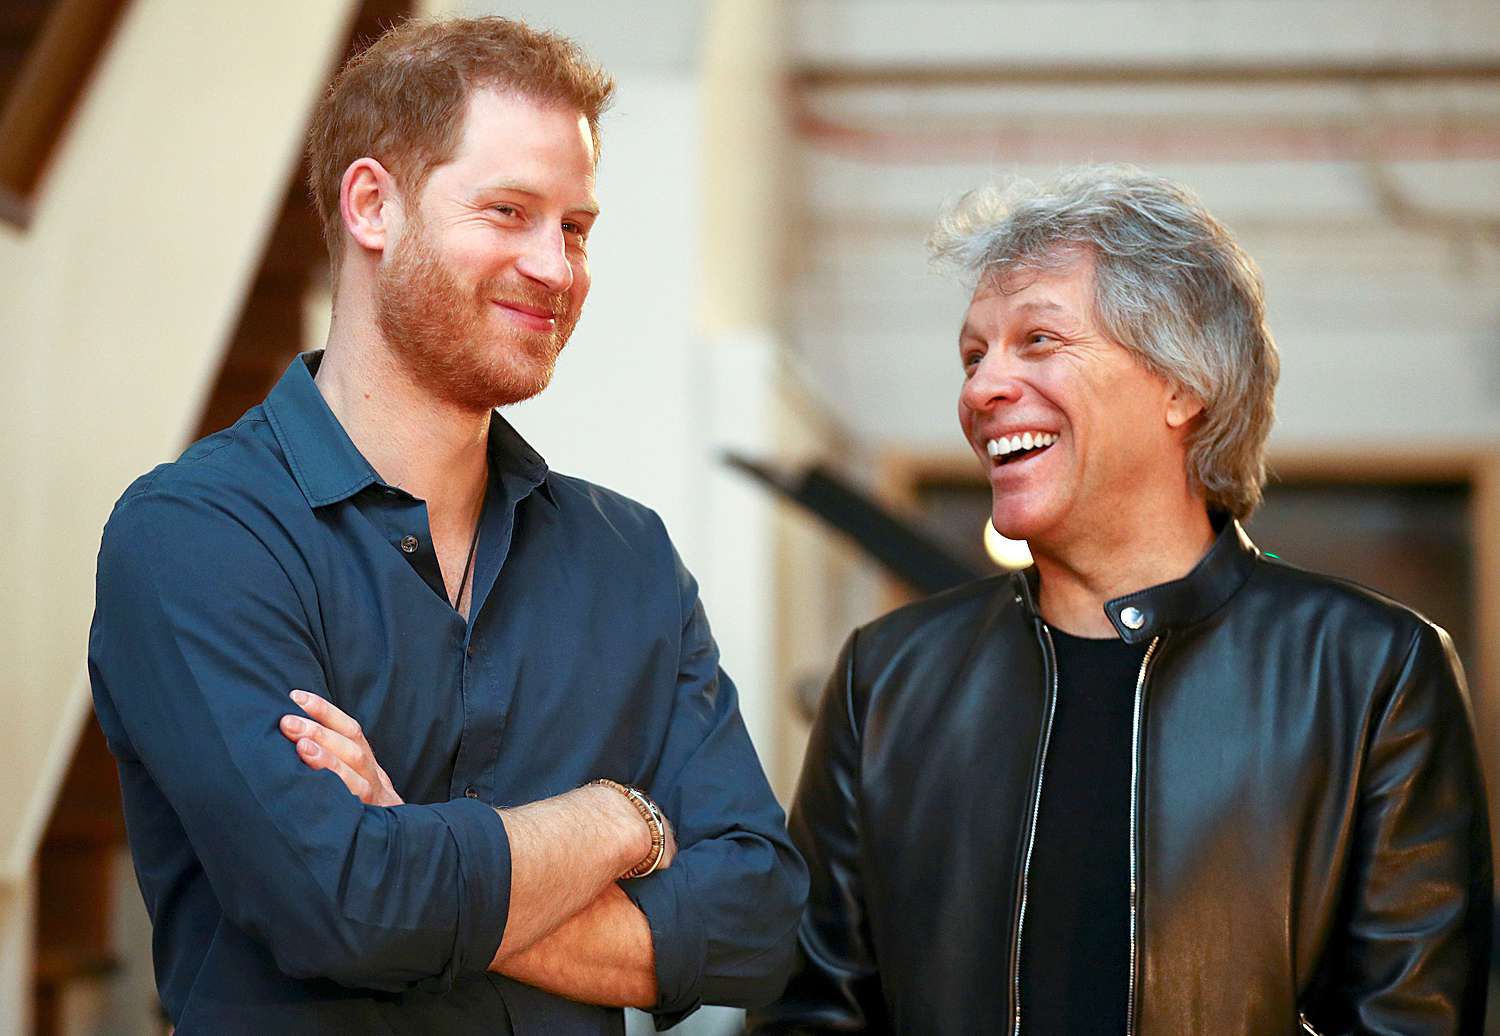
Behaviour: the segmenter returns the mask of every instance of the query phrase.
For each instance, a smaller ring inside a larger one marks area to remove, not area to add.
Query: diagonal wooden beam
[[[23,227],[29,222],[31,203],[51,159],[129,0],[58,0],[32,46],[0,112],[0,218]]]

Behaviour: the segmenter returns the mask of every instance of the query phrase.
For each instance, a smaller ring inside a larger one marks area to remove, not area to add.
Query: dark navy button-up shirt
[[[702,1002],[745,1004],[775,996],[789,966],[807,879],[744,728],[695,589],[655,513],[608,490],[551,472],[498,413],[490,428],[490,481],[478,545],[469,622],[448,603],[422,501],[382,481],[345,433],[311,380],[320,354],[298,358],[262,406],[132,484],[104,528],[88,661],[97,715],[120,767],[126,819],[139,882],[152,918],[158,991],[179,1032],[622,1033],[622,1012],[572,1003],[486,971],[506,926],[511,870],[505,828],[495,809],[551,797],[601,775],[644,787],[674,822],[681,852],[669,870],[622,885],[649,921],[655,948],[661,1020],[673,1020]],[[295,687],[321,694],[358,719],[406,806],[363,806],[332,773],[307,769],[277,728]]]

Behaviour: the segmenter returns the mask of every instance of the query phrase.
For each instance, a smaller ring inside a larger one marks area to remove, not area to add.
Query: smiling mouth
[[[1038,455],[1048,449],[1056,442],[1058,437],[1055,433],[1041,432],[1026,432],[1010,436],[1004,436],[986,441],[986,452],[996,466],[1004,466],[1016,463]]]
[[[556,325],[557,319],[555,313],[535,307],[502,300],[495,300],[495,305],[509,313],[515,319],[528,326],[538,329],[549,329]]]

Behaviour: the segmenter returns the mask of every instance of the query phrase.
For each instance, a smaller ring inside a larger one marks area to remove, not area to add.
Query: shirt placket
[[[493,779],[512,700],[513,687],[496,677],[497,668],[496,647],[502,631],[494,629],[489,619],[496,611],[486,606],[492,593],[497,592],[501,573],[510,550],[516,510],[532,487],[513,485],[506,475],[492,481],[478,541],[469,622],[465,624],[458,648],[462,655],[458,669],[464,721],[449,792],[501,806]]]
[[[383,486],[378,490],[385,506],[380,509],[380,523],[387,541],[448,609],[447,619],[435,634],[447,640],[444,648],[456,662],[444,670],[457,675],[464,715],[455,765],[449,780],[448,800],[461,797],[490,800],[489,789],[481,771],[467,762],[476,739],[482,737],[492,710],[484,707],[482,690],[487,684],[476,670],[476,662],[483,661],[473,634],[475,626],[453,609],[431,539],[430,526],[425,502],[395,488]],[[481,531],[479,554],[481,559],[487,556],[486,539],[495,540],[487,528]],[[471,614],[475,614],[479,598],[477,594],[471,604]],[[481,574],[476,571],[476,592]]]
[[[397,489],[383,486],[380,491],[389,503],[382,510],[382,522],[387,540],[406,560],[411,567],[435,594],[445,602],[449,599],[431,537],[429,520],[425,503]]]

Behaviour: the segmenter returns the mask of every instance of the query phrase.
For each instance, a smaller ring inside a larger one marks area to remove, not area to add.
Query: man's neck
[[[325,354],[315,377],[315,385],[355,445],[385,482],[403,489],[427,503],[429,522],[436,528],[450,523],[471,526],[486,486],[490,413],[464,410],[433,396],[413,380],[405,366],[372,328],[361,341],[353,341],[336,321],[330,332]]]
[[[1040,582],[1039,610],[1048,623],[1067,632],[1086,637],[1109,637],[1117,635],[1104,610],[1105,603],[1118,597],[1185,576],[1206,555],[1216,536],[1203,503],[1195,497],[1107,524],[1059,549],[1050,550],[1044,545],[1032,545]]]

